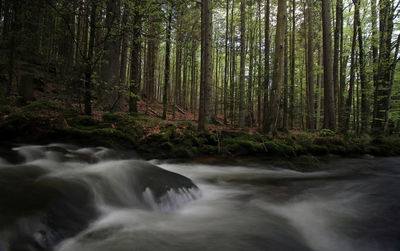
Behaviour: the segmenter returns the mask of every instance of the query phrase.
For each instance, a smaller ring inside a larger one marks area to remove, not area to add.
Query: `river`
[[[146,251],[161,250],[204,251],[208,250],[279,251],[309,250],[322,251],[400,251],[400,157],[378,158],[367,156],[360,158],[331,158],[323,160],[320,170],[310,172],[300,172],[275,166],[268,160],[219,161],[214,164],[198,164],[186,161],[141,161],[134,153],[113,151],[105,148],[83,148],[62,144],[53,144],[44,146],[16,146],[9,148],[3,146],[0,155],[0,251],[50,250],[63,251]]]

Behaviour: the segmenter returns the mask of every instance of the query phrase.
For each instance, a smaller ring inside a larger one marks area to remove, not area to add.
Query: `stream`
[[[41,250],[74,251],[149,251],[157,250],[198,251],[216,250],[239,251],[295,251],[311,250],[318,251],[400,251],[400,157],[378,158],[367,156],[356,158],[330,158],[323,161],[320,169],[312,172],[300,172],[276,166],[269,160],[218,161],[213,164],[200,164],[184,161],[142,160],[132,152],[119,152],[100,147],[86,148],[63,144],[50,145],[0,146],[0,251],[37,251]]]

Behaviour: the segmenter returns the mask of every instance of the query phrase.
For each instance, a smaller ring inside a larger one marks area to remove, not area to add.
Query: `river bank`
[[[313,132],[282,133],[274,137],[250,132],[226,130],[221,128],[199,133],[194,122],[190,121],[181,121],[177,123],[169,123],[150,116],[105,113],[97,117],[82,116],[75,112],[66,111],[57,105],[48,101],[39,100],[21,108],[15,108],[7,106],[0,107],[0,138],[6,142],[42,144],[52,142],[63,142],[91,146],[103,146],[122,150],[126,149],[133,150],[146,159],[170,159],[177,158],[184,159],[208,156],[220,158],[246,157],[277,157],[283,159],[299,159],[307,165],[312,164],[315,159],[311,156],[323,156],[331,154],[342,156],[359,156],[365,154],[376,156],[389,156],[400,155],[400,137],[373,137],[369,135],[342,135],[325,129]]]

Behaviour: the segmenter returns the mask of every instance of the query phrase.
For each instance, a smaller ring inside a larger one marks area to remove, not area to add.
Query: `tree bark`
[[[322,14],[323,38],[324,72],[324,127],[332,130],[336,130],[335,108],[333,78],[332,50],[332,46],[331,39],[332,41],[331,30],[331,25],[330,6],[331,8],[330,0],[322,0]]]
[[[244,99],[245,93],[244,94],[245,80],[245,73],[246,51],[246,15],[245,8],[246,0],[241,0],[240,13],[240,18],[241,22],[240,23],[240,71],[239,98],[239,127],[244,127],[245,123],[245,103]]]
[[[290,93],[289,98],[290,102],[289,117],[289,128],[292,129],[294,128],[295,112],[295,66],[296,68],[295,61],[295,47],[296,35],[295,37],[296,31],[296,19],[295,17],[296,1],[294,0],[292,2],[292,24],[291,43],[291,47],[290,45],[291,50],[290,55],[291,53],[290,74],[290,79],[291,83],[290,88]]]
[[[277,28],[276,32],[275,41],[274,63],[273,72],[272,84],[270,96],[271,98],[269,103],[268,112],[265,122],[265,132],[270,133],[275,133],[279,113],[279,109],[281,96],[281,92],[283,79],[284,55],[284,47],[287,18],[286,10],[287,2],[286,0],[278,2]]]
[[[269,130],[266,119],[267,117],[269,100],[268,98],[269,92],[270,70],[269,59],[270,61],[270,0],[266,0],[265,7],[265,45],[264,72],[264,96],[263,117],[263,131],[266,132]]]
[[[365,57],[363,43],[362,28],[360,14],[360,0],[353,0],[355,7],[355,18],[357,18],[357,30],[359,50],[359,70],[360,74],[361,96],[361,128],[360,133],[366,133],[368,128],[369,107],[368,96],[368,90],[366,74],[366,70]]]
[[[315,118],[314,120],[315,114],[314,109],[315,105],[314,100],[314,60],[313,55],[314,49],[313,32],[314,34],[313,23],[313,1],[307,0],[307,58],[307,65],[306,63],[307,71],[307,86],[306,90],[307,108],[306,125],[307,129],[315,129]]]
[[[170,54],[171,34],[172,13],[172,10],[168,9],[167,8],[168,16],[168,20],[166,34],[166,39],[165,58],[165,62],[164,79],[163,100],[163,110],[162,119],[165,120],[167,119],[168,92],[170,76]]]
[[[201,78],[200,95],[199,118],[199,122],[198,126],[200,131],[204,131],[209,118],[210,103],[211,95],[212,71],[212,4],[211,0],[202,0],[201,35],[202,44],[201,63]]]
[[[131,56],[130,83],[129,92],[130,90],[129,101],[129,113],[137,113],[138,109],[137,105],[139,90],[140,90],[141,68],[140,56],[141,46],[141,34],[142,18],[141,9],[140,11],[141,5],[140,0],[135,0],[134,2],[132,32]]]

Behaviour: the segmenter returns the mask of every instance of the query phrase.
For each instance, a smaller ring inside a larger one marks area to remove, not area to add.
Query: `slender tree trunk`
[[[128,21],[130,14],[127,3],[124,6],[124,11],[122,21],[122,44],[121,53],[120,74],[120,78],[121,84],[120,86],[121,90],[119,93],[120,97],[118,99],[119,110],[123,110],[124,106],[125,96],[127,85],[126,81],[127,77],[128,57],[129,37],[129,33],[127,30]]]
[[[307,78],[306,76],[307,82],[306,94],[307,100],[307,108],[306,125],[307,129],[315,129],[314,110],[315,103],[314,102],[314,60],[313,56],[314,48],[313,35],[314,31],[313,26],[313,1],[307,0],[307,29],[308,27],[307,34],[307,65],[306,63],[307,71]]]
[[[336,0],[336,21],[334,33],[334,45],[333,66],[333,71],[334,93],[334,99],[336,104],[338,104],[339,82],[339,40],[340,42],[339,37],[340,37],[343,19],[342,8],[343,10],[343,5],[342,0]],[[339,113],[339,109],[338,108],[337,113]]]
[[[285,37],[284,56],[284,71],[283,90],[283,115],[282,128],[285,130],[289,129],[288,128],[288,80],[289,74],[288,76],[289,71],[288,64],[288,33],[286,29],[285,33]]]
[[[236,62],[235,38],[234,31],[234,24],[233,20],[234,14],[234,5],[235,1],[233,0],[232,0],[231,17],[231,28],[230,26],[231,33],[231,40],[230,44],[231,48],[231,60],[232,58],[231,66],[230,87],[230,109],[231,125],[235,125],[235,105],[234,94],[235,88]]]
[[[374,105],[373,114],[373,118],[376,118],[377,112],[376,107],[377,101],[378,95],[377,97],[378,91],[377,93],[378,85],[377,73],[378,67],[378,37],[377,18],[378,20],[377,13],[377,7],[376,0],[371,0],[371,23],[372,33],[371,40],[372,62],[373,75],[374,95],[374,99],[373,101]]]
[[[338,9],[337,7],[337,19],[340,25],[339,29],[340,35],[340,46],[339,50],[340,54],[339,56],[340,64],[340,80],[338,98],[338,122],[340,130],[343,131],[345,118],[346,117],[345,112],[345,100],[344,95],[345,89],[346,77],[347,57],[347,55],[345,60],[344,53],[344,46],[343,25],[343,3],[341,3],[339,7]]]
[[[366,72],[365,57],[363,43],[362,28],[360,16],[360,0],[353,0],[355,7],[355,18],[357,18],[357,28],[359,51],[359,70],[360,74],[361,96],[361,128],[360,132],[365,133],[367,132],[369,112],[368,95],[367,97],[368,89],[366,76]]]
[[[140,54],[141,48],[141,35],[142,17],[140,11],[141,5],[139,0],[135,0],[134,5],[133,15],[132,34],[131,57],[131,67],[130,72],[131,78],[129,92],[130,90],[129,101],[129,113],[137,113],[138,109],[137,104],[140,87],[141,73],[141,58]]]
[[[357,30],[357,28],[358,24],[356,16],[356,11],[354,15],[353,32],[353,36],[352,40],[350,65],[351,65],[350,71],[350,75],[349,88],[348,97],[346,103],[345,114],[346,114],[344,127],[344,131],[347,132],[350,128],[350,124],[351,110],[353,98],[354,86],[355,76],[356,62],[355,53],[356,55]]]
[[[105,26],[106,26],[106,30],[104,46],[104,53],[103,63],[101,69],[101,76],[104,83],[99,91],[101,99],[106,99],[106,109],[112,111],[120,109],[115,105],[118,103],[121,96],[120,83],[120,60],[120,52],[121,38],[118,33],[119,33],[120,19],[120,9],[121,0],[108,0],[107,2]]]
[[[296,0],[292,0],[292,23],[291,44],[291,50],[290,55],[291,53],[290,74],[290,81],[291,79],[290,91],[289,100],[290,98],[289,119],[290,123],[289,128],[292,129],[294,128],[295,112],[295,66],[296,68],[295,61],[295,47],[296,35],[295,37],[296,29],[296,16],[295,18]]]
[[[212,2],[209,0],[202,0],[201,35],[202,45],[201,62],[201,75],[202,73],[200,90],[199,123],[199,130],[204,131],[205,127],[208,120],[210,105],[211,92],[212,74]]]
[[[241,19],[240,27],[240,75],[239,96],[239,127],[244,127],[245,123],[245,112],[244,114],[245,106],[244,98],[245,94],[244,92],[245,82],[245,73],[246,51],[246,18],[246,14],[245,10],[246,0],[241,0],[240,13],[240,21]]]
[[[261,109],[263,106],[262,102],[261,97],[263,91],[262,82],[262,34],[262,30],[261,25],[262,27],[261,10],[261,1],[263,0],[258,0],[258,51],[258,89],[257,94],[258,98],[257,117],[258,127],[260,131],[262,128],[262,122],[261,124],[262,118],[262,113]]]
[[[270,0],[266,0],[265,7],[265,45],[264,72],[264,96],[263,117],[263,131],[266,132],[269,130],[266,120],[267,116],[269,100],[268,98],[269,92],[270,70],[269,59],[270,61]]]
[[[249,44],[250,42],[249,50],[250,54],[249,75],[248,85],[247,98],[247,105],[248,121],[247,125],[252,128],[253,124],[254,117],[253,110],[253,88],[254,68],[254,29],[250,28],[250,35]]]
[[[227,122],[227,111],[228,105],[227,100],[228,90],[228,71],[229,63],[228,65],[229,59],[228,40],[229,19],[229,0],[227,0],[226,3],[226,18],[225,23],[226,21],[225,34],[225,59],[224,78],[224,91],[223,95],[224,95],[223,99],[224,113],[224,123],[226,126]]]
[[[317,95],[317,102],[316,121],[316,127],[315,127],[318,131],[320,128],[320,123],[322,98],[323,82],[323,74],[321,73],[319,73],[317,77],[318,92]],[[321,39],[321,44],[318,50],[319,60],[318,64],[321,69],[323,66],[323,60],[322,45],[323,41]]]
[[[91,101],[92,97],[91,93],[92,85],[92,74],[95,66],[93,62],[94,52],[95,39],[96,29],[96,25],[97,19],[96,21],[97,13],[97,6],[96,2],[93,2],[91,7],[90,22],[90,31],[89,42],[87,62],[87,68],[85,72],[84,91],[84,106],[85,114],[90,116],[92,114]]]
[[[335,107],[334,96],[333,75],[332,52],[332,46],[331,39],[332,41],[331,31],[331,27],[330,20],[331,22],[330,11],[330,0],[322,0],[322,14],[323,38],[324,70],[324,127],[332,130],[336,130]]]
[[[168,92],[170,76],[170,54],[171,34],[172,13],[172,10],[167,10],[168,14],[168,19],[166,35],[165,62],[164,80],[163,101],[163,110],[162,119],[165,120],[167,119],[167,110]]]

